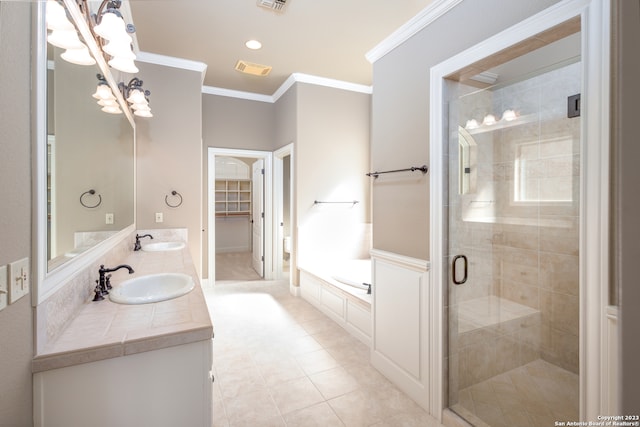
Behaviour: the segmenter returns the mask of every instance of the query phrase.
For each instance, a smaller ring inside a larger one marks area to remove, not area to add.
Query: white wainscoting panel
[[[425,409],[429,410],[429,312],[428,298],[429,290],[429,262],[377,250],[372,250],[371,255],[373,263],[373,302],[372,311],[373,317],[372,364],[396,385]]]

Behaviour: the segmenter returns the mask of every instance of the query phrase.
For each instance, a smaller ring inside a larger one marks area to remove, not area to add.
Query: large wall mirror
[[[133,229],[135,214],[134,200],[135,124],[130,114],[110,114],[103,111],[92,96],[99,82],[97,75],[105,77],[115,94],[117,86],[109,68],[100,63],[90,66],[73,64],[60,57],[64,50],[48,44],[45,24],[46,2],[38,4],[39,27],[38,42],[38,146],[38,247],[37,264],[39,280],[36,285],[34,303],[42,302],[62,284],[64,280],[107,250],[111,244]]]

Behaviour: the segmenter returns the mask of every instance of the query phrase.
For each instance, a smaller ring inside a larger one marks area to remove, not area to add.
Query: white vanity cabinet
[[[34,426],[39,427],[138,427],[147,426],[160,427],[193,426],[210,427],[212,423],[212,340],[205,340],[154,350],[34,373]]]

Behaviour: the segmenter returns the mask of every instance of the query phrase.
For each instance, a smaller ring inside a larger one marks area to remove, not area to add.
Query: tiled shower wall
[[[519,114],[518,120],[501,127],[503,123],[469,132],[477,145],[472,150],[470,191],[460,198],[460,205],[451,207],[460,213],[462,220],[449,224],[454,233],[468,238],[460,248],[461,252],[470,254],[472,286],[457,288],[451,296],[457,302],[492,295],[539,310],[541,321],[522,330],[529,337],[521,341],[517,356],[525,363],[532,358],[540,357],[571,372],[578,373],[579,333],[579,272],[580,118],[567,118],[568,97],[580,93],[580,63],[573,63],[493,91],[485,91],[460,98],[459,122],[463,127],[467,119],[474,118],[480,122],[490,112],[499,120],[504,110],[513,109]],[[529,339],[535,334],[539,339]]]

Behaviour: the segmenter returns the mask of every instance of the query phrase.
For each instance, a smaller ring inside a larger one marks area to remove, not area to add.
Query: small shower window
[[[562,136],[538,141],[520,143],[516,145],[514,165],[514,201],[525,203],[529,202],[568,203],[573,201],[575,176],[577,178],[579,160],[573,152],[574,141],[571,136]]]

